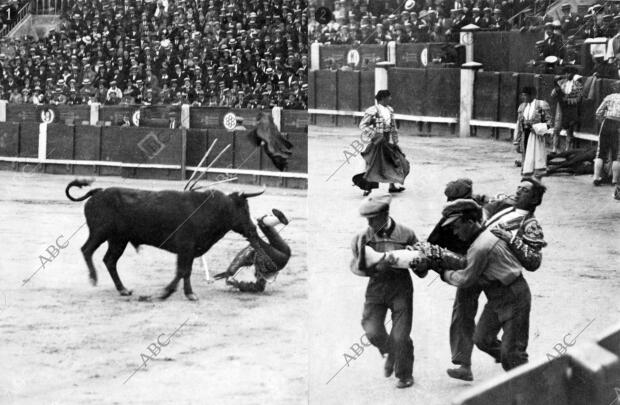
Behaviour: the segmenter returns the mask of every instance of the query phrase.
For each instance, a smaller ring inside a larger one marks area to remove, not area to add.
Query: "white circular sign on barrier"
[[[140,123],[140,111],[139,109],[135,111],[132,116],[132,123],[136,126],[138,127]]]
[[[426,47],[421,51],[420,56],[420,61],[423,66],[427,66],[428,62],[428,48]]]
[[[55,118],[55,112],[51,109],[45,109],[41,111],[41,116],[40,114],[41,120],[42,122],[48,124],[53,122]]]
[[[358,66],[360,61],[360,57],[359,53],[356,49],[352,49],[348,51],[347,56],[347,63],[348,65],[353,64],[353,65]]]
[[[233,130],[236,128],[237,124],[237,119],[236,115],[232,112],[229,112],[224,115],[223,119],[223,123],[224,127],[228,130]]]

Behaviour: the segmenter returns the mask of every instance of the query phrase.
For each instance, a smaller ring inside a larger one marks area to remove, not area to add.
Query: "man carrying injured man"
[[[364,230],[353,238],[351,247],[353,255],[351,270],[356,275],[368,278],[362,317],[362,326],[370,343],[376,347],[385,359],[384,376],[389,377],[394,373],[397,379],[396,388],[407,388],[414,384],[413,372],[414,348],[411,337],[413,306],[413,284],[408,271],[404,271],[379,258],[387,256],[384,252],[401,249],[416,243],[417,238],[413,230],[394,220],[389,213],[391,195],[384,193],[368,196],[360,206],[359,212],[361,216],[367,219],[368,225]],[[385,321],[388,309],[391,313],[392,325],[390,333],[386,332]],[[373,257],[366,257],[367,252]],[[368,262],[374,259],[373,263]]]
[[[524,179],[519,186],[513,203],[507,204],[508,208],[501,209],[494,214],[492,209],[490,217],[481,227],[481,231],[488,229],[496,238],[490,237],[499,243],[500,238],[506,243],[510,252],[521,266],[529,271],[537,271],[542,259],[541,250],[546,244],[543,239],[542,229],[533,215],[535,209],[541,202],[545,187],[535,179]],[[475,338],[475,318],[479,296],[485,286],[485,282],[474,282],[470,284],[458,285],[453,311],[450,332],[450,342],[453,355],[451,360],[460,367],[447,370],[451,377],[470,381],[474,379],[471,370],[471,355]],[[408,261],[417,275],[424,277],[428,269],[458,269],[467,267],[467,256],[457,255],[439,246],[425,243],[415,245],[413,251],[392,251],[383,260],[400,262],[396,267],[405,268]],[[454,220],[449,221],[450,211],[447,206],[439,225],[454,233],[453,226]],[[475,239],[470,238],[465,241],[465,251],[459,251],[466,254]],[[383,258],[374,252],[373,257],[379,260]],[[433,241],[443,245],[448,243]],[[505,368],[512,366],[503,363]],[[474,201],[469,199],[459,201]],[[446,194],[450,201],[450,195]],[[500,362],[501,358],[496,357]]]
[[[274,227],[280,224],[288,225],[289,221],[283,213],[276,209],[272,210],[273,215],[265,215],[257,220],[257,224],[269,242],[267,243],[262,238],[258,239],[263,250],[276,265],[275,271],[270,271],[262,266],[260,261],[256,261],[256,254],[254,249],[249,245],[240,251],[233,260],[226,271],[215,275],[214,279],[226,278],[226,283],[237,288],[242,292],[263,292],[267,282],[275,280],[279,271],[285,267],[291,255],[291,251],[289,246],[281,237]],[[248,267],[254,265],[256,282],[237,281],[234,277],[243,267]]]

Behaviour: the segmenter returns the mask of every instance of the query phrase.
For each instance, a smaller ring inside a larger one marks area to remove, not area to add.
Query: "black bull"
[[[151,245],[177,254],[177,273],[171,283],[166,286],[160,298],[164,299],[168,297],[176,290],[178,282],[183,279],[185,296],[192,301],[197,299],[192,290],[190,279],[193,260],[206,252],[227,233],[231,230],[243,235],[257,251],[266,267],[274,266],[261,247],[255,225],[251,220],[247,198],[262,194],[265,190],[255,193],[232,193],[228,195],[216,190],[196,191],[150,191],[115,187],[104,189],[93,189],[81,197],[77,198],[72,197],[69,192],[73,186],[81,187],[90,185],[93,181],[85,180],[75,180],[69,183],[65,191],[68,198],[73,201],[81,201],[90,198],[86,203],[84,209],[89,235],[88,239],[81,249],[88,267],[91,281],[96,286],[97,276],[91,256],[101,244],[108,241],[108,249],[103,260],[117,289],[121,295],[131,295],[131,291],[126,289],[119,278],[116,265],[129,242],[136,248],[140,245]]]

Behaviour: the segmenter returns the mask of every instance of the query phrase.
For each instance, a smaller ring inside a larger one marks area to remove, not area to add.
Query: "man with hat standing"
[[[561,33],[561,25],[558,19],[550,23],[546,23],[546,31],[545,33],[546,37],[544,40],[542,48],[543,50],[542,54],[543,58],[550,56],[554,56],[560,59],[564,59],[564,42]]]
[[[567,36],[572,35],[578,30],[581,22],[579,15],[574,15],[571,11],[571,5],[568,3],[564,3],[561,7],[562,15],[560,18],[560,22],[563,34]]]
[[[473,15],[472,19],[472,23],[482,29],[488,28],[488,21],[482,16],[480,8],[476,7],[475,6],[472,10]]]
[[[493,11],[494,15],[494,19],[495,21],[493,26],[496,30],[503,31],[509,31],[511,27],[511,25],[508,21],[503,15],[502,10],[496,7]]]
[[[368,339],[386,359],[383,373],[389,378],[394,372],[398,380],[396,386],[401,389],[414,385],[413,373],[414,349],[410,336],[412,323],[413,299],[413,284],[409,273],[391,267],[387,262],[382,261],[372,266],[366,266],[365,246],[368,246],[378,252],[386,252],[414,245],[418,240],[413,230],[395,222],[389,215],[391,197],[388,193],[366,197],[359,209],[360,215],[368,220],[368,228],[352,239],[353,258],[350,269],[354,274],[369,278],[365,296],[362,324]],[[386,333],[385,320],[388,308],[391,312],[392,326],[390,334]]]
[[[573,146],[573,134],[579,125],[580,110],[583,92],[583,86],[580,80],[581,76],[577,74],[576,68],[567,65],[564,70],[564,76],[557,77],[554,81],[554,88],[551,93],[551,97],[556,100],[556,112],[552,146],[554,154],[558,152],[560,133],[562,129],[566,129],[566,136],[565,151],[570,150]]]
[[[353,176],[353,183],[364,190],[364,196],[369,195],[373,188],[378,188],[378,183],[389,183],[389,192],[402,192],[405,188],[401,186],[396,187],[395,183],[403,184],[410,168],[407,159],[398,146],[398,137],[392,108],[389,104],[392,96],[388,90],[379,90],[376,95],[376,104],[366,110],[359,126],[362,131],[362,136],[370,141],[365,149],[361,154],[366,163],[365,172]]]

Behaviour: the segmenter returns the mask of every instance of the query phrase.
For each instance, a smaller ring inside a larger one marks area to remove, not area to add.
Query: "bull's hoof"
[[[164,289],[160,295],[159,294],[159,299],[162,300],[164,300],[171,296],[175,291],[174,290]]]
[[[193,293],[186,293],[185,295],[188,300],[193,301],[198,301],[198,297]]]
[[[89,279],[92,286],[96,286],[97,284],[97,278],[91,276]]]
[[[120,295],[123,296],[131,296],[133,291],[131,290],[127,290],[126,288],[122,288],[124,289],[119,290]]]

